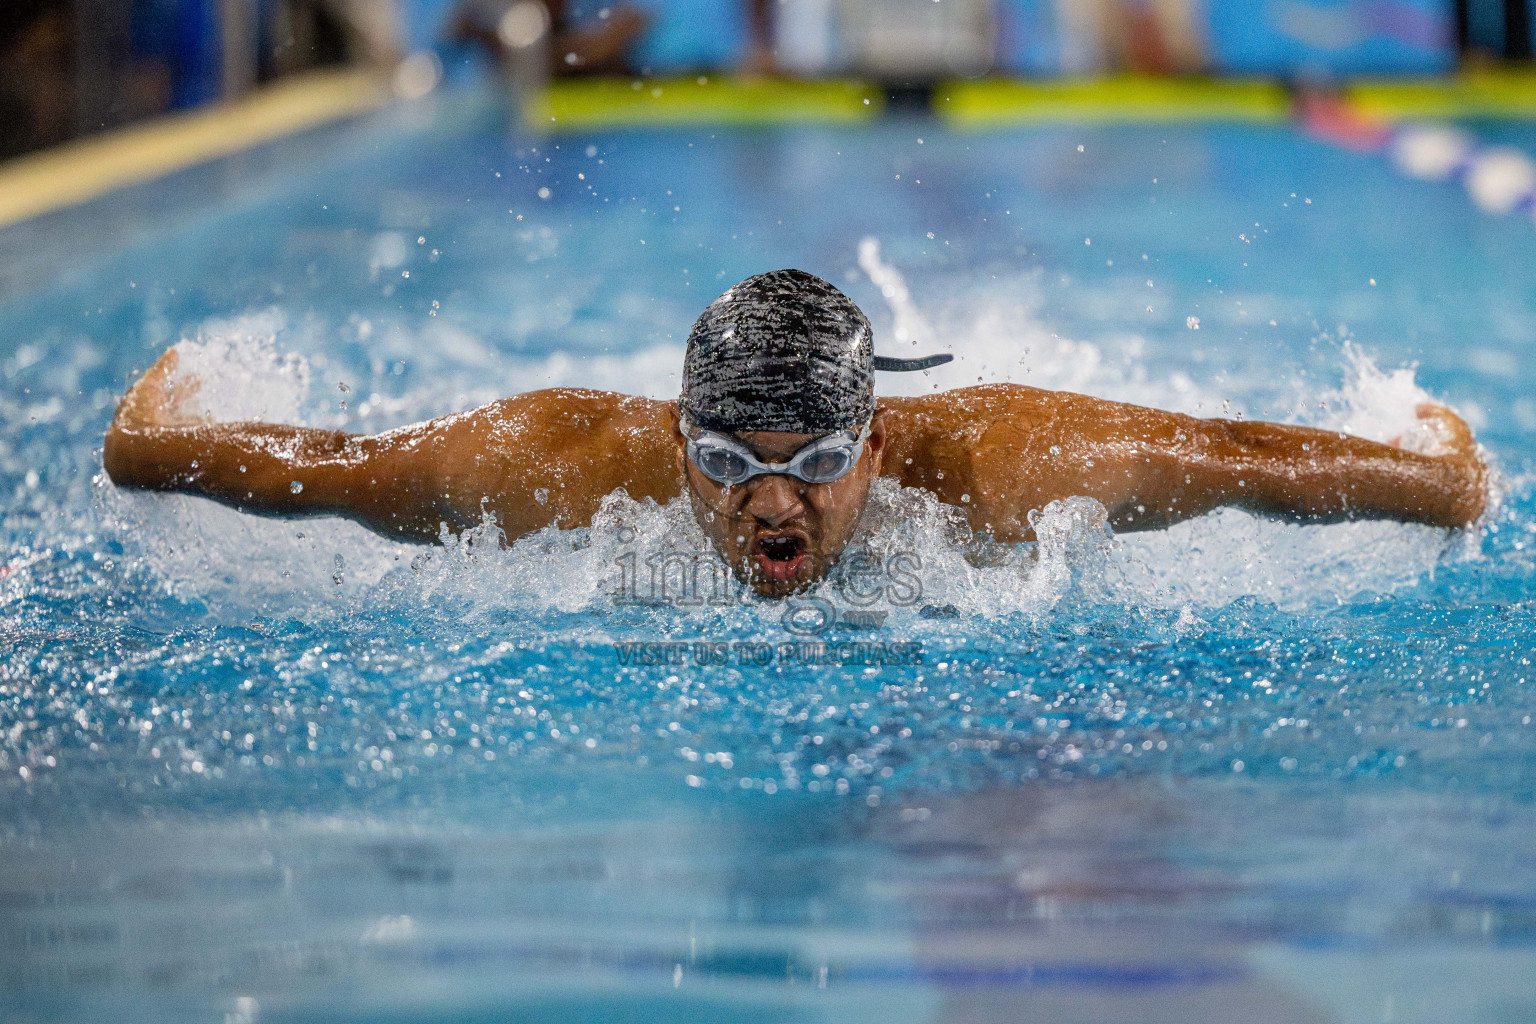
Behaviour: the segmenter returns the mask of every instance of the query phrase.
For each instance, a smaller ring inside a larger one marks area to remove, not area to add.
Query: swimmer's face
[[[683,461],[696,520],[724,560],[740,578],[762,596],[778,598],[793,594],[825,576],[847,545],[865,505],[872,480],[878,477],[887,434],[883,412],[872,419],[869,434],[857,464],[844,476],[830,483],[810,484],[785,474],[760,475],[730,488],[707,477],[684,455]],[[754,451],[760,461],[785,463],[805,445],[825,435],[772,431],[748,431],[731,435]],[[687,439],[675,428],[677,444],[683,449]]]

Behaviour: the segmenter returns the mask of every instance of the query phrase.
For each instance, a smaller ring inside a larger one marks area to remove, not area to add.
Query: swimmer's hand
[[[113,424],[113,431],[141,431],[153,427],[186,426],[208,421],[205,417],[184,412],[186,400],[196,393],[202,383],[195,377],[177,373],[179,361],[178,351],[171,347],[130,387],[118,407]]]
[[[1426,454],[1441,460],[1460,484],[1461,495],[1452,514],[1465,525],[1472,525],[1481,517],[1486,507],[1489,495],[1488,469],[1482,458],[1472,430],[1462,418],[1446,406],[1432,402],[1418,404],[1415,411],[1421,423],[1429,427],[1432,441]]]

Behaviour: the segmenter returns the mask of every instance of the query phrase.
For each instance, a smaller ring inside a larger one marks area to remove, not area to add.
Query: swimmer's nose
[[[802,511],[803,507],[796,490],[787,477],[780,474],[762,476],[752,489],[752,493],[742,510],[775,529]]]

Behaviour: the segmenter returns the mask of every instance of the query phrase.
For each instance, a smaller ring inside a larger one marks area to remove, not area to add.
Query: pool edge
[[[389,97],[385,86],[373,73],[349,70],[306,73],[275,84],[237,101],[205,110],[166,117],[76,141],[0,164],[0,229],[49,212],[79,204],[126,186],[142,183],[294,133],[381,108]]]

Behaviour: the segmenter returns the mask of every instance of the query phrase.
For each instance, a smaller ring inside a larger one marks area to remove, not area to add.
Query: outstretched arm
[[[1444,406],[1424,404],[1416,411],[1438,438],[1435,452],[1421,453],[1328,430],[1271,423],[1198,418],[1067,394],[1034,392],[1034,414],[1017,419],[1007,416],[986,432],[976,463],[979,489],[987,493],[971,520],[995,519],[994,534],[1021,536],[1028,530],[1016,513],[1071,494],[1086,494],[1103,502],[1117,531],[1161,528],[1226,505],[1300,522],[1324,523],[1351,519],[1382,518],[1453,528],[1471,525],[1482,515],[1486,498],[1486,472],[1468,425]]]
[[[560,389],[526,393],[470,411],[373,435],[254,422],[216,423],[180,413],[178,403],[197,388],[197,380],[177,374],[177,352],[172,348],[135,384],[122,401],[104,443],[104,466],[118,485],[199,494],[250,512],[282,516],[341,516],[401,540],[436,541],[445,525],[453,533],[492,517],[510,539],[553,525],[566,528],[588,524],[605,496],[622,487],[635,499],[669,500],[680,491],[681,459],[671,439],[676,417],[673,404],[603,392]]]
[[[108,475],[121,486],[199,494],[246,511],[283,516],[336,515],[351,518],[383,534],[409,540],[436,540],[443,522],[456,529],[479,521],[479,513],[444,483],[443,472],[465,439],[451,418],[376,436],[351,435],[341,431],[252,422],[214,423],[178,412],[178,405],[198,388],[195,378],[177,377],[177,351],[171,348],[135,383],[123,400],[105,439],[103,458]]]
[[[1486,473],[1466,422],[1441,405],[1423,404],[1416,411],[1421,420],[1429,421],[1437,436],[1436,450],[1427,454],[1331,431],[1290,425],[1226,420],[1199,420],[1175,433],[1174,442],[1158,452],[1142,475],[1133,494],[1125,495],[1110,518],[1117,529],[1158,528],[1221,506],[1234,506],[1261,514],[1303,522],[1323,523],[1355,519],[1389,519],[1449,528],[1469,527],[1481,516],[1486,500]]]

